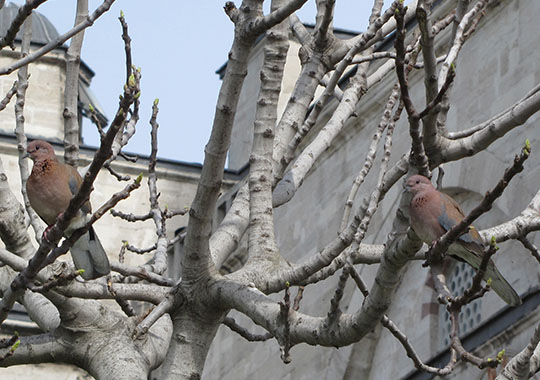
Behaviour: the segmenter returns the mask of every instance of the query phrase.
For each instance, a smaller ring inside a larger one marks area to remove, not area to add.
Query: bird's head
[[[421,191],[428,190],[433,188],[431,181],[427,178],[421,175],[413,175],[405,181],[404,191],[410,192],[414,195]]]
[[[40,140],[35,140],[28,144],[27,149],[27,153],[25,156],[30,158],[33,162],[45,159],[55,158],[54,150],[52,146],[47,142]]]

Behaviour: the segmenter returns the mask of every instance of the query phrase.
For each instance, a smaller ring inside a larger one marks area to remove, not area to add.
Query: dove
[[[462,221],[465,216],[458,203],[451,197],[435,189],[429,179],[420,175],[414,175],[406,180],[405,190],[412,194],[409,211],[411,227],[422,241],[429,245],[439,238],[455,225]],[[485,243],[476,229],[471,226],[468,231],[460,236],[455,242],[451,244],[448,250],[449,255],[459,260],[464,261],[476,269],[480,266],[485,247]],[[522,304],[520,297],[495,266],[494,262],[490,259],[488,263],[484,280],[491,279],[491,287],[508,305],[515,306]]]
[[[26,188],[30,204],[39,216],[50,226],[54,224],[58,216],[66,210],[72,197],[76,194],[82,182],[82,178],[74,167],[60,162],[56,158],[53,147],[47,142],[40,140],[36,140],[27,145],[27,155],[34,163],[31,174],[27,180]],[[90,229],[74,243],[70,250],[76,268],[85,270],[80,276],[87,280],[104,276],[110,272],[110,266],[108,258],[92,226]],[[88,200],[72,220],[64,232],[64,237],[69,237],[76,230],[84,226],[91,217],[91,206]]]

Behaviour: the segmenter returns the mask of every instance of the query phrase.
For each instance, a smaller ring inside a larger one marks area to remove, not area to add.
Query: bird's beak
[[[22,158],[30,158],[30,153],[27,152],[27,151],[23,154]]]
[[[409,192],[411,191],[411,187],[408,185],[404,185],[403,187],[403,191],[405,192]]]

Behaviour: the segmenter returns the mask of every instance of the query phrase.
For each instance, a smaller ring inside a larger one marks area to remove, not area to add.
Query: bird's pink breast
[[[412,200],[409,208],[411,226],[420,239],[426,243],[429,244],[441,236],[444,232],[439,223],[438,218],[441,212],[441,208],[440,199],[437,193],[433,192],[433,193],[422,192],[415,195]]]

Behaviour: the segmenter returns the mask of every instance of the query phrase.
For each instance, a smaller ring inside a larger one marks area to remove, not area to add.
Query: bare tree
[[[441,302],[446,304],[452,321],[450,362],[439,368],[425,364],[403,331],[386,314],[407,262],[427,258],[421,242],[409,225],[408,214],[409,195],[399,193],[398,205],[388,239],[372,245],[364,242],[368,227],[379,205],[392,188],[401,186],[401,179],[420,173],[428,176],[441,165],[475,155],[521,126],[540,109],[540,84],[531,83],[530,91],[506,110],[459,131],[449,132],[446,124],[458,57],[489,7],[489,0],[458,0],[437,14],[430,0],[419,0],[405,7],[402,1],[394,1],[383,12],[383,0],[374,0],[367,30],[347,39],[336,38],[333,27],[334,0],[318,0],[315,26],[309,30],[294,14],[307,0],[272,0],[270,13],[264,14],[262,0],[244,0],[238,8],[230,1],[224,8],[234,27],[234,38],[216,107],[213,125],[195,198],[189,209],[189,222],[183,240],[184,254],[178,268],[180,280],[166,278],[168,247],[176,242],[166,238],[166,221],[185,210],[169,210],[160,204],[156,173],[158,102],[152,104],[152,151],[148,168],[149,210],[135,210],[130,214],[112,210],[113,214],[130,222],[153,220],[157,234],[151,262],[135,268],[120,262],[112,263],[112,276],[85,282],[74,281],[77,271],[56,261],[92,224],[140,185],[141,177],[132,180],[94,213],[89,223],[61,242],[62,232],[89,195],[98,172],[105,166],[119,179],[125,179],[110,167],[134,132],[138,120],[140,72],[132,67],[127,23],[121,15],[126,52],[126,81],[114,119],[106,129],[91,115],[102,133],[102,143],[67,211],[60,215],[45,239],[26,198],[23,206],[15,199],[0,161],[0,236],[7,249],[0,249],[1,322],[5,320],[15,301],[19,301],[43,331],[40,335],[10,338],[2,343],[0,366],[64,361],[84,369],[97,379],[146,379],[155,368],[160,379],[200,379],[211,344],[222,322],[249,341],[277,340],[285,363],[291,361],[290,349],[300,343],[337,348],[358,342],[381,323],[400,342],[418,370],[440,375],[450,374],[461,360],[479,368],[499,366],[502,357],[488,358],[467,351],[461,343],[457,321],[462,307],[490,290],[480,282],[488,260],[481,265],[472,287],[462,295],[449,293],[441,264],[446,250],[477,217],[488,210],[532,152],[529,144],[516,144],[516,160],[471,215],[433,244],[427,257]],[[340,213],[341,223],[335,238],[303,262],[293,263],[276,239],[274,209],[287,206],[322,155],[335,141],[377,82],[390,78],[395,83],[373,131],[373,140],[367,152],[358,152],[358,175]],[[77,164],[79,127],[75,121],[76,83],[82,34],[115,0],[107,0],[89,15],[87,1],[78,1],[75,26],[55,41],[29,54],[30,12],[44,1],[27,1],[0,42],[0,47],[12,45],[17,31],[26,23],[21,59],[0,71],[4,75],[19,70],[18,83],[2,102],[3,106],[17,93],[17,133],[23,182],[29,175],[22,157],[25,151],[24,110],[27,65],[71,38],[68,59],[65,99],[65,159],[71,164]],[[219,227],[212,228],[236,111],[251,52],[261,34],[264,38],[264,59],[254,125],[249,174]],[[491,243],[485,253],[486,259],[495,253],[495,243],[517,238],[538,257],[538,251],[527,239],[527,234],[540,229],[540,188],[521,215],[480,233]],[[299,311],[303,289],[330,276],[342,269],[327,315],[319,318]],[[281,118],[277,109],[291,32],[300,43],[301,71]],[[539,328],[526,348],[509,362],[499,378],[526,379],[538,372]],[[406,115],[411,139],[410,152],[391,164],[392,140],[396,123]],[[365,298],[360,308],[347,313],[340,309],[342,294],[350,277]],[[247,261],[241,268],[224,276],[219,271],[243,238],[247,239]],[[418,70],[424,77],[423,104],[411,98],[409,77]],[[256,335],[227,315],[233,309],[267,331]],[[361,264],[378,265],[375,280],[369,288],[354,266]],[[32,246],[24,215],[31,221],[40,246]],[[373,167],[378,167],[375,186],[367,189],[365,179]],[[122,307],[122,314],[98,301],[112,298]],[[147,305],[143,314],[137,314],[129,301],[140,301]],[[381,51],[378,45],[392,40],[394,47]],[[291,302],[291,287],[300,286],[297,296]],[[374,165],[377,152],[383,154],[379,166]],[[322,121],[321,113],[329,108],[332,113]],[[283,291],[283,300],[269,296]],[[322,84],[326,88],[316,97],[316,91]],[[336,99],[336,107],[328,107],[330,99]]]

